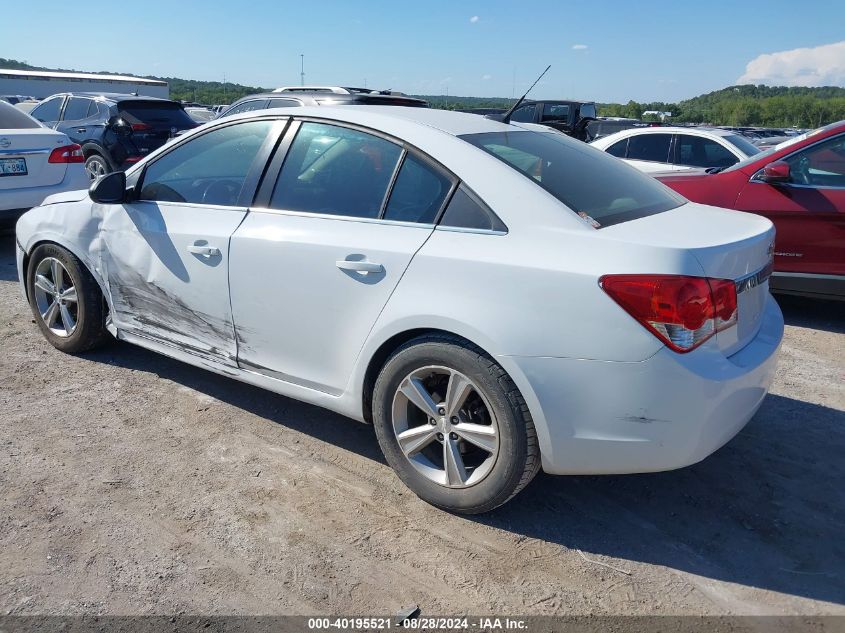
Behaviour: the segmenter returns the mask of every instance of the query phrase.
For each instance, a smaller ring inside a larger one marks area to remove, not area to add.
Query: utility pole
[[[223,101],[225,102],[227,101],[226,94],[226,76],[224,72],[223,77],[223,89],[224,97]]]
[[[304,54],[300,54],[301,60],[301,81],[300,85],[303,86],[305,85],[304,61]]]
[[[447,84],[446,89],[446,95],[445,108],[448,109],[449,99],[449,89]]]

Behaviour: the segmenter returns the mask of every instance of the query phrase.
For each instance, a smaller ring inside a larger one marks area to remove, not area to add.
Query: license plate
[[[13,158],[11,159],[0,159],[0,177],[5,176],[11,176],[26,175],[28,174],[26,162],[24,158]]]

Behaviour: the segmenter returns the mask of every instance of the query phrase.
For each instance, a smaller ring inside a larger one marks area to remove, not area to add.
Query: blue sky
[[[37,3],[14,3],[14,9],[4,9],[0,56],[43,66],[216,80],[268,87],[299,83],[300,53],[305,55],[306,83],[354,85],[396,89],[411,93],[510,97],[523,91],[548,63],[553,67],[531,95],[537,98],[582,98],[600,101],[674,101],[733,84],[741,78],[759,83],[824,84],[845,85],[845,0],[767,0],[634,2],[613,0],[530,3],[463,0],[341,2],[330,0],[288,2],[149,0],[93,8],[75,2],[44,0]]]

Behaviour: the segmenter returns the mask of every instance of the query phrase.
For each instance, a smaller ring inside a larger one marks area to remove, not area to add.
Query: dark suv
[[[179,132],[198,126],[184,110],[181,104],[169,100],[126,94],[102,93],[64,93],[48,97],[29,113],[47,126],[63,132],[82,147],[85,160],[85,167],[92,179],[103,174],[128,168],[165,143]]]
[[[399,93],[393,93],[389,91],[375,91],[362,88],[340,87],[323,87],[307,86],[297,87],[281,88],[269,93],[251,95],[241,98],[219,114],[219,118],[250,111],[275,108],[327,105],[380,105],[422,107],[429,107],[425,100],[415,98]]]

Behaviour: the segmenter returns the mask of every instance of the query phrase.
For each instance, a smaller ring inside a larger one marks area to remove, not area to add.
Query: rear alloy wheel
[[[35,248],[30,258],[26,276],[27,292],[36,322],[47,340],[56,348],[69,353],[79,353],[93,348],[108,340],[109,335],[105,327],[105,303],[97,282],[73,254],[56,244],[45,244]]]
[[[540,459],[535,429],[521,394],[503,369],[483,351],[460,338],[444,334],[434,334],[417,338],[403,345],[387,360],[376,381],[373,396],[373,421],[378,440],[388,462],[406,485],[425,501],[447,510],[464,513],[486,512],[506,502],[528,484],[540,468]]]
[[[111,171],[105,159],[98,154],[91,154],[85,161],[85,169],[89,177],[92,181],[110,172]]]

